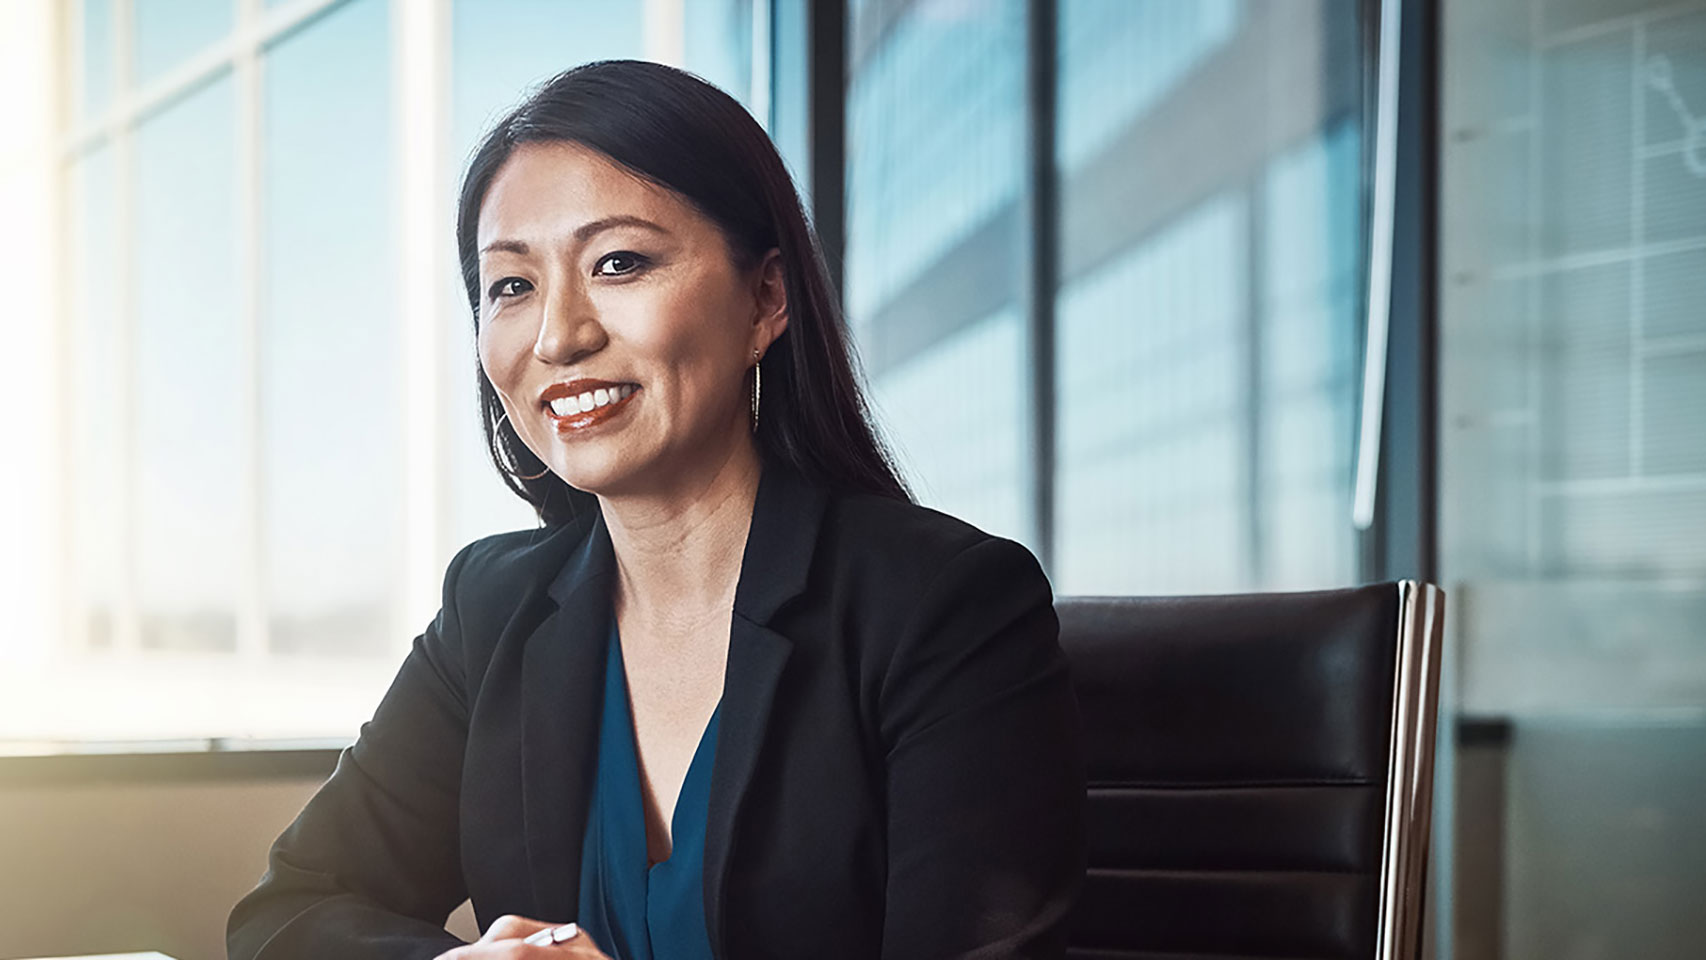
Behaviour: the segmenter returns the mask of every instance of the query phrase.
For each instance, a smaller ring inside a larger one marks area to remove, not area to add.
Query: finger
[[[558,947],[568,947],[572,948],[569,955],[587,960],[610,960],[609,956],[602,952],[596,941],[582,928],[573,939],[557,944]]]
[[[506,939],[523,939],[543,929],[550,929],[558,925],[516,915],[504,915],[495,920],[479,940],[480,944]]]
[[[576,946],[590,942],[590,937],[585,934],[575,922],[541,929],[523,939],[524,943],[535,946],[569,945]]]
[[[594,939],[575,923],[540,930],[524,939],[523,943],[532,946],[553,948],[553,956],[565,954],[569,956],[588,958],[588,960],[607,960]]]

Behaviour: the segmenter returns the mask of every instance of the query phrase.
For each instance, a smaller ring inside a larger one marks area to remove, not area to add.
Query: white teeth
[[[617,387],[601,388],[574,396],[555,398],[548,404],[555,416],[566,417],[616,403],[630,396],[638,387],[634,385],[622,385]]]

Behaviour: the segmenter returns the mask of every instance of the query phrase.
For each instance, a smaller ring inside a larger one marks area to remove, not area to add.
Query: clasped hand
[[[584,960],[610,960],[584,930],[569,939],[544,945],[529,944],[525,939],[543,930],[549,930],[561,925],[513,915],[505,915],[495,920],[477,942],[452,949],[438,956],[435,960],[516,960],[572,957]]]

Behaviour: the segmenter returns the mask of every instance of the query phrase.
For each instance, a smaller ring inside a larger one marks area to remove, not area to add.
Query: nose
[[[533,352],[543,362],[562,365],[570,364],[602,347],[608,338],[597,314],[596,307],[583,286],[571,278],[551,283],[544,298],[538,333]]]

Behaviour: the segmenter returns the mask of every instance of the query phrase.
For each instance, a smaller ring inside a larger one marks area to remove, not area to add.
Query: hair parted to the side
[[[482,203],[493,179],[519,143],[565,141],[582,145],[683,198],[720,228],[741,269],[755,267],[772,247],[780,251],[789,315],[788,327],[766,352],[762,409],[756,440],[761,458],[788,463],[808,479],[832,489],[911,499],[889,453],[872,427],[840,309],[830,287],[822,255],[785,166],[769,137],[739,102],[691,73],[648,61],[605,60],[574,67],[552,78],[493,126],[473,155],[461,185],[457,224],[458,254],[477,339],[481,305],[476,230]],[[564,522],[597,507],[593,495],[568,486],[525,446],[504,413],[497,393],[476,359],[478,393],[487,448],[506,485],[533,505],[543,525]]]

